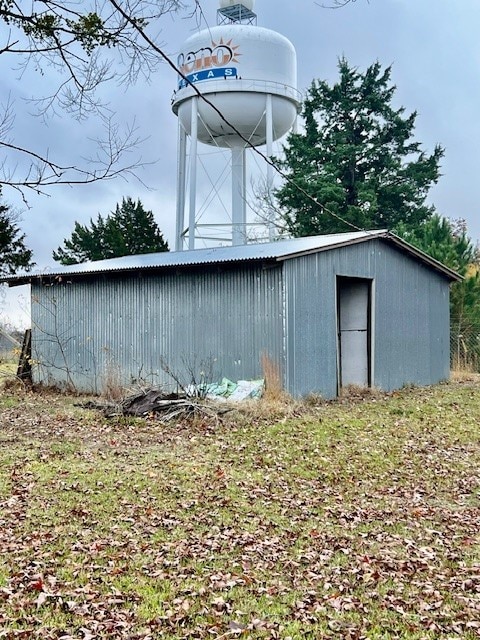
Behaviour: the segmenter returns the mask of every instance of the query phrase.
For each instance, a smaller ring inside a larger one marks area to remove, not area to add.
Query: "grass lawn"
[[[480,638],[480,382],[472,380],[425,389],[407,389],[397,393],[349,399],[308,408],[258,407],[222,424],[209,421],[165,426],[153,420],[107,419],[74,405],[76,399],[57,395],[3,392],[0,400],[0,638],[45,639],[154,638],[391,639]]]

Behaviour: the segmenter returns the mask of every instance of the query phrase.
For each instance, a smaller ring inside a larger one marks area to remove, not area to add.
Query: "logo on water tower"
[[[223,78],[226,79],[238,77],[238,69],[230,64],[239,62],[238,57],[242,54],[238,53],[239,45],[233,45],[231,40],[224,42],[222,38],[218,43],[213,41],[210,46],[203,47],[195,51],[191,51],[185,54],[181,53],[178,58],[178,65],[181,72],[188,80],[192,84],[206,80]],[[179,88],[184,88],[189,84],[182,76],[179,80]]]

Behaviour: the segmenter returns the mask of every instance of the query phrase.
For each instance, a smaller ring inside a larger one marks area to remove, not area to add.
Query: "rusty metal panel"
[[[215,380],[224,376],[234,380],[262,377],[260,360],[263,352],[267,353],[283,367],[283,301],[281,265],[267,269],[247,265],[242,268],[222,270],[218,269],[174,272],[158,275],[103,276],[91,282],[59,283],[52,286],[32,285],[33,357],[35,361],[34,374],[35,381],[51,384],[69,384],[84,391],[100,392],[109,384],[133,385],[137,382],[175,387],[174,376],[189,384],[191,374],[198,379],[203,373]],[[165,372],[166,367],[171,370],[173,377]]]

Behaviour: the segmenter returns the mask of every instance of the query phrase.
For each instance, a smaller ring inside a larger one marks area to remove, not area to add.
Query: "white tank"
[[[283,136],[293,125],[300,103],[297,88],[297,66],[295,49],[289,40],[276,32],[257,26],[238,24],[218,26],[195,34],[185,42],[178,59],[178,65],[182,72],[208,99],[238,131],[255,146],[264,144],[266,140],[266,95],[272,95],[273,126],[274,140]],[[245,143],[208,104],[199,99],[198,140],[204,143],[226,147],[244,147]],[[191,119],[192,99],[197,92],[181,77],[172,102],[172,109],[178,116],[187,134],[191,134]]]
[[[220,8],[222,9],[234,6],[239,4],[239,0],[220,0]],[[254,6],[254,0],[241,0],[241,4],[246,8],[251,11],[253,10]]]

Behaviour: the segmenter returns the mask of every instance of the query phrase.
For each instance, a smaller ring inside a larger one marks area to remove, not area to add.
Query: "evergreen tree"
[[[151,211],[146,211],[139,199],[136,203],[130,198],[122,198],[122,205],[117,204],[114,212],[104,218],[99,214],[95,222],[91,218],[90,226],[82,225],[77,222],[69,239],[64,240],[63,247],[59,247],[53,254],[53,259],[65,265],[131,255],[168,251],[168,244],[164,239]]]
[[[435,259],[464,276],[468,273],[470,267],[478,261],[478,252],[468,235],[465,220],[451,221],[439,214],[435,214],[416,227],[410,228],[404,223],[399,224],[396,231],[400,237],[428,254]]]
[[[352,231],[352,226],[362,229],[384,228],[395,229],[401,221],[411,228],[421,223],[433,213],[433,208],[425,203],[430,187],[439,179],[439,163],[445,151],[437,145],[431,155],[426,154],[413,138],[417,112],[407,116],[403,107],[396,109],[391,105],[396,87],[390,84],[391,67],[383,69],[378,62],[370,66],[363,75],[343,58],[338,63],[340,78],[332,87],[326,81],[313,81],[303,105],[304,132],[290,134],[285,150],[284,170],[294,183],[287,182],[275,192],[279,207],[290,234],[297,236]],[[298,185],[319,204],[297,189]]]
[[[478,250],[473,244],[467,233],[466,225],[464,220],[451,221],[436,214],[415,228],[409,228],[404,224],[399,225],[397,232],[405,240],[459,273],[465,279],[452,285],[450,298],[452,327],[457,334],[469,326],[479,326],[480,318],[480,276],[478,268],[479,259]]]
[[[22,234],[16,223],[16,216],[12,214],[8,206],[4,204],[0,203],[0,275],[12,275],[19,269],[29,270],[36,263],[32,262],[33,252],[25,247],[25,234]]]

